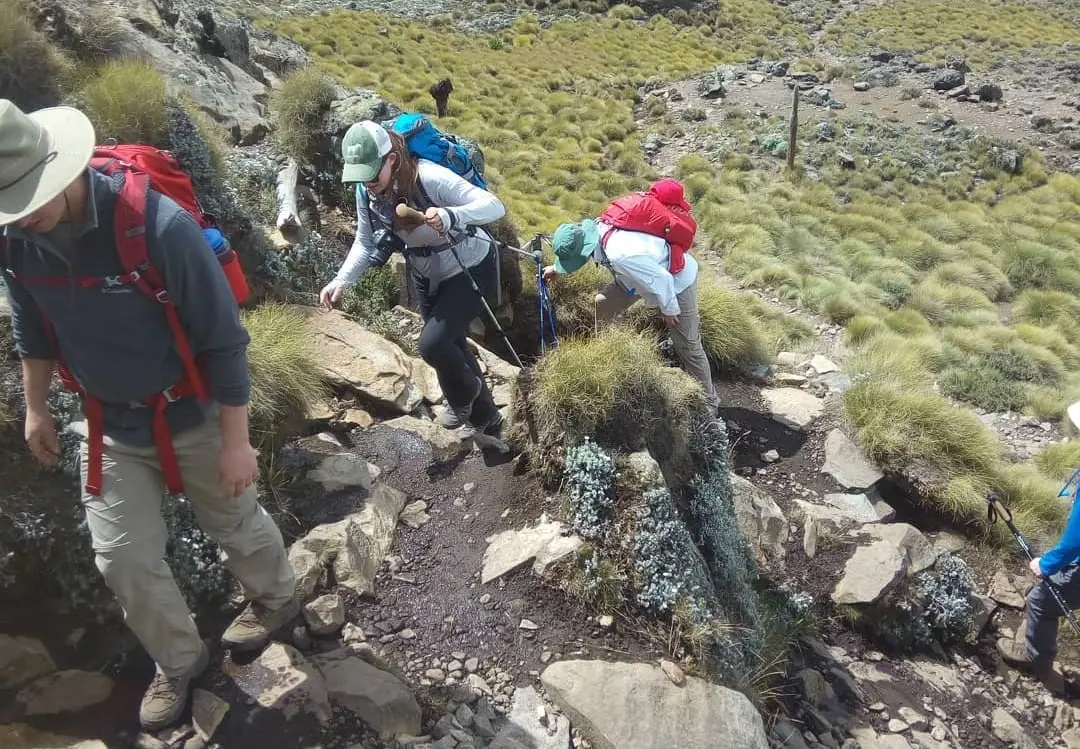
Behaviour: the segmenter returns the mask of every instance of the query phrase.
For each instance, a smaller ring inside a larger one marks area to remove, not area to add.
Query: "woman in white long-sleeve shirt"
[[[485,229],[478,228],[474,236],[464,235],[466,227],[488,225],[505,215],[504,205],[490,192],[475,186],[444,166],[411,156],[402,137],[369,120],[351,126],[341,144],[344,161],[343,182],[357,184],[357,233],[350,252],[334,279],[320,292],[321,302],[330,308],[339,301],[345,288],[359,280],[369,268],[384,264],[395,250],[407,255],[413,281],[421,299],[421,314],[425,324],[418,343],[420,356],[434,368],[450,408],[439,420],[444,427],[497,436],[502,421],[473,353],[466,343],[467,326],[482,312],[482,303],[450,249],[451,244],[484,295],[495,296],[497,279],[495,247]],[[395,207],[402,202],[425,213],[426,223],[417,225],[395,215]]]
[[[595,296],[596,313],[598,320],[609,321],[640,299],[649,307],[658,308],[666,321],[675,350],[685,370],[700,382],[712,407],[719,406],[719,398],[713,385],[711,367],[702,345],[697,287],[698,263],[689,253],[684,254],[685,266],[674,275],[668,271],[670,247],[664,238],[642,232],[616,229],[598,220],[587,219],[577,224],[562,224],[553,235],[553,247],[556,257],[555,265],[544,268],[544,277],[549,280],[562,273],[573,273],[591,259],[609,268],[615,279]]]

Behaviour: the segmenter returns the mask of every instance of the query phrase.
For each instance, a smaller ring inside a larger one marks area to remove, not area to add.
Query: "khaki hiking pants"
[[[677,296],[680,308],[679,323],[668,329],[677,355],[686,371],[701,383],[709,402],[715,409],[719,404],[719,399],[713,384],[711,367],[703,348],[701,336],[697,284],[696,280]],[[640,300],[640,296],[630,296],[618,283],[612,282],[601,290],[595,297],[597,323],[608,322]]]
[[[125,621],[163,672],[170,677],[184,675],[200,656],[204,644],[165,559],[167,532],[161,509],[165,486],[156,447],[133,447],[106,438],[103,459],[103,487],[99,497],[84,494],[83,500],[99,570],[123,609]],[[216,476],[222,438],[216,409],[210,409],[205,424],[175,436],[174,445],[186,493],[201,527],[220,545],[227,568],[239,581],[247,598],[275,608],[288,602],[294,593],[295,580],[278,527],[257,499],[257,489],[253,486],[236,499],[225,498]],[[87,445],[83,440],[80,462],[83,486],[86,480]]]

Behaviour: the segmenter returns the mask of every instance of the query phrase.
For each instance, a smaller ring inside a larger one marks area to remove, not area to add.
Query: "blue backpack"
[[[483,177],[482,154],[478,160],[473,158],[464,144],[455,136],[442,133],[425,115],[418,113],[404,113],[387,122],[383,123],[384,127],[397,133],[403,137],[412,157],[428,160],[450,169],[476,186],[486,190],[487,184]]]

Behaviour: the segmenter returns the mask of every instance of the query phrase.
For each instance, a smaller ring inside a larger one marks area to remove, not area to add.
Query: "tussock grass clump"
[[[1067,480],[1076,469],[1080,468],[1080,441],[1065,441],[1048,447],[1035,457],[1035,464],[1047,478],[1063,482]]]
[[[560,347],[541,360],[534,372],[521,375],[515,397],[515,439],[524,443],[544,476],[553,479],[561,468],[563,445],[583,441],[587,436],[605,448],[632,451],[647,448],[669,475],[688,475],[691,471],[687,449],[693,417],[708,410],[700,384],[679,369],[665,366],[652,337],[621,326],[609,326],[594,339],[564,339]]]
[[[46,37],[35,29],[26,12],[23,3],[18,0],[0,0],[0,98],[10,99],[22,110],[28,112],[58,104],[62,96],[61,83],[70,71],[70,63],[49,41]]]
[[[274,137],[285,152],[299,158],[307,156],[314,137],[317,133],[317,122],[335,97],[335,87],[332,79],[316,67],[308,66],[297,70],[287,77],[271,96],[270,111],[275,127]]]
[[[768,350],[745,300],[746,296],[724,288],[716,282],[705,277],[699,277],[698,287],[702,342],[710,361],[718,368],[728,368],[764,362],[771,358]]]
[[[309,349],[311,333],[304,319],[282,305],[270,303],[242,313],[242,321],[251,336],[248,357],[252,387],[250,405],[250,427],[256,447],[274,449],[307,414],[311,406],[324,396],[326,391],[321,368]]]
[[[122,143],[141,143],[163,148],[169,148],[169,117],[167,107],[168,98],[165,80],[159,72],[147,63],[129,60],[106,63],[87,82],[77,97],[80,106],[94,125],[98,142],[113,138]]]

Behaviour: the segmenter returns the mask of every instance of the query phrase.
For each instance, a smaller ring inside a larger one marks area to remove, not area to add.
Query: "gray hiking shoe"
[[[299,600],[294,597],[287,603],[278,609],[270,609],[256,601],[251,602],[239,616],[231,623],[222,636],[222,646],[241,652],[259,650],[266,645],[273,633],[285,626],[299,613]]]
[[[437,423],[442,427],[449,430],[454,430],[458,429],[467,423],[471,414],[471,404],[469,407],[461,408],[448,407],[439,417]]]
[[[503,418],[500,412],[495,410],[493,419],[486,424],[475,424],[470,420],[457,430],[457,434],[464,441],[475,439],[482,442],[486,437],[490,440],[497,440],[501,441],[501,435],[503,423]]]
[[[1008,665],[1031,676],[1041,682],[1051,693],[1060,695],[1065,693],[1066,685],[1063,676],[1053,666],[1053,662],[1045,660],[1033,661],[1027,649],[1024,628],[1020,627],[1017,638],[1000,638],[997,642],[997,649],[1004,662]]]
[[[205,671],[209,662],[209,652],[204,646],[199,659],[185,675],[169,678],[158,669],[142,700],[140,708],[140,723],[146,731],[156,731],[166,728],[179,721],[187,705],[190,695],[191,682]]]

